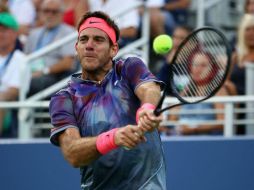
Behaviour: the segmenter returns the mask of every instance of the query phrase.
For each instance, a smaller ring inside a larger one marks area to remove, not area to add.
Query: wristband
[[[137,110],[136,115],[136,120],[137,124],[139,120],[139,114],[142,110],[146,109],[153,110],[156,108],[153,104],[147,103],[144,104]]]
[[[115,143],[114,138],[115,133],[118,129],[119,128],[114,128],[116,129],[113,129],[107,132],[105,132],[101,134],[97,137],[96,143],[96,147],[99,152],[103,155],[117,148],[118,147]]]

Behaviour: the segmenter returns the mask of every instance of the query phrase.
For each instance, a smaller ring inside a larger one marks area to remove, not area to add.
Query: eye
[[[84,43],[88,41],[88,37],[86,36],[82,36],[79,38],[79,42]]]
[[[107,40],[103,37],[99,36],[95,36],[94,39],[95,42],[100,42],[98,43],[104,42]]]

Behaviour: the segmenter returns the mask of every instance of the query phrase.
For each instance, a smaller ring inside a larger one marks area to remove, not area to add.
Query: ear
[[[76,42],[75,45],[76,52],[77,52],[77,48],[78,42]]]
[[[76,49],[75,54],[75,59],[76,57],[79,61],[80,59],[79,58],[78,51],[78,47],[77,49],[78,43],[77,41],[75,44],[75,51]]]
[[[110,53],[112,58],[116,56],[119,50],[119,47],[117,43],[115,43],[115,44],[111,46],[111,50]]]

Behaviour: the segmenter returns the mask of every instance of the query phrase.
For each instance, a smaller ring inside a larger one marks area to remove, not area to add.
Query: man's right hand
[[[135,147],[140,143],[145,142],[146,140],[143,133],[141,128],[140,128],[136,125],[127,125],[127,126],[120,128],[116,131],[114,139],[115,140],[115,144],[120,147],[125,147],[129,149],[131,149]]]

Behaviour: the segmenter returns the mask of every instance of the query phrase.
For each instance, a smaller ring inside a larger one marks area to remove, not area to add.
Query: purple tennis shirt
[[[140,107],[140,102],[135,94],[135,90],[140,84],[152,81],[162,84],[147,68],[140,58],[132,57],[125,60],[118,60],[113,62],[113,67],[101,82],[100,84],[96,82],[81,79],[81,74],[74,74],[71,79],[66,88],[61,90],[51,98],[50,107],[51,122],[53,126],[50,139],[53,144],[59,145],[57,136],[67,128],[74,127],[78,129],[82,137],[88,137],[95,136],[115,128],[123,127],[129,124],[136,124],[135,117],[137,109]],[[120,147],[112,151],[96,160],[89,165],[81,168],[81,188],[84,190],[124,190],[151,189],[166,190],[165,167],[162,145],[158,131],[145,134],[147,141],[130,150],[126,150]]]

